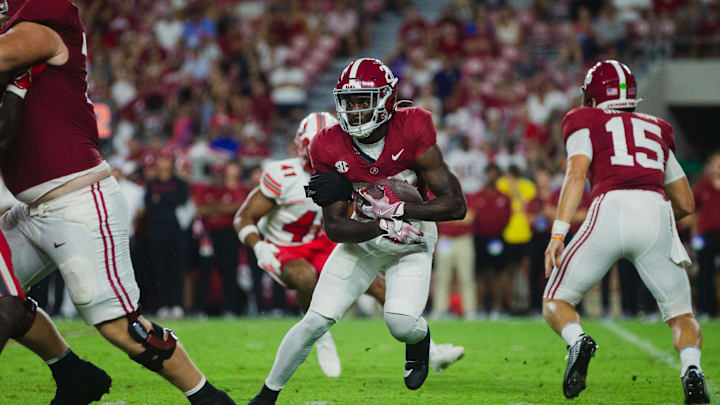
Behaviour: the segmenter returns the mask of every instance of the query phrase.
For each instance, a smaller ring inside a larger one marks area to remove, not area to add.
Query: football
[[[421,203],[423,200],[420,194],[416,188],[408,183],[402,180],[387,178],[368,185],[365,189],[370,196],[377,199],[382,198],[387,194],[391,203],[399,201],[414,203]],[[359,205],[363,205],[367,202],[357,193],[355,193],[356,197],[355,203]]]
[[[381,198],[386,191],[388,191],[392,194],[389,195],[391,202],[400,201],[415,203],[419,203],[423,202],[422,197],[416,188],[405,181],[401,180],[388,178],[372,184],[367,188],[368,193],[374,197],[377,195]]]

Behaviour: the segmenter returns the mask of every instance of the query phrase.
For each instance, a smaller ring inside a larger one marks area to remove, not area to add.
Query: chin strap
[[[398,100],[393,106],[393,112],[399,105],[406,104],[413,105],[414,103],[413,101],[409,100]]]

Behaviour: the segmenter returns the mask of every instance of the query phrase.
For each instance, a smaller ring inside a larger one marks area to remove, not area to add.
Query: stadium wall
[[[707,117],[714,117],[715,123],[720,115],[720,59],[678,59],[664,62],[653,67],[646,76],[640,79],[639,95],[645,99],[637,110],[664,118],[674,127],[678,141],[679,152],[683,153],[684,146],[689,142],[702,150],[706,148],[715,149],[718,145],[710,139],[710,130],[714,129]]]

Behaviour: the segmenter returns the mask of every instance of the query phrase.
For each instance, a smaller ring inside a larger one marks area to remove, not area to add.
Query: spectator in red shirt
[[[716,152],[709,158],[703,178],[694,186],[694,196],[696,207],[696,222],[693,229],[692,247],[698,251],[699,272],[697,281],[698,303],[699,312],[714,316],[718,316],[717,295],[717,278],[718,268],[715,264],[717,258],[720,254],[720,216],[717,212],[720,207],[720,152]]]
[[[420,43],[424,32],[427,28],[428,24],[422,17],[419,11],[416,7],[409,7],[406,12],[405,20],[400,29],[400,35],[401,39],[411,45],[416,45]]]
[[[243,294],[237,283],[238,251],[240,244],[233,227],[233,220],[234,214],[240,207],[249,192],[240,182],[241,171],[239,165],[233,162],[226,165],[217,163],[211,166],[212,178],[212,184],[198,185],[193,189],[193,198],[196,205],[198,214],[202,221],[204,231],[200,242],[201,256],[200,273],[197,285],[195,304],[195,310],[202,314],[206,312],[210,277],[213,267],[217,268],[221,274],[223,287],[223,303],[222,308],[224,316],[233,316],[241,313],[243,308],[242,298]]]
[[[505,266],[504,245],[502,234],[509,221],[512,212],[510,198],[496,189],[496,183],[502,174],[500,168],[492,162],[485,169],[486,180],[485,187],[475,194],[468,204],[469,210],[473,209],[475,213],[473,225],[475,236],[476,271],[478,275],[478,295],[481,308],[484,308],[486,292],[493,291],[491,313],[501,313],[503,294],[502,270]]]

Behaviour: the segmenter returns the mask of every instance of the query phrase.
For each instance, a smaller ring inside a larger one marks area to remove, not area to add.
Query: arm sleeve
[[[259,187],[262,194],[269,198],[273,200],[279,200],[282,195],[282,185],[279,181],[281,178],[277,170],[273,170],[274,166],[271,164],[266,167],[262,174]]]
[[[682,168],[676,158],[672,150],[669,150],[669,154],[668,158],[666,162],[665,170],[664,185],[668,184],[680,179],[686,176]]]
[[[592,162],[593,152],[592,143],[590,137],[590,132],[588,128],[583,128],[576,131],[569,136],[566,142],[566,147],[568,158],[579,154],[586,155]]]

